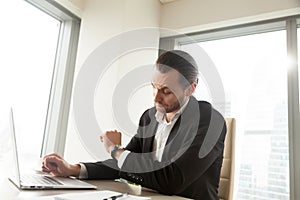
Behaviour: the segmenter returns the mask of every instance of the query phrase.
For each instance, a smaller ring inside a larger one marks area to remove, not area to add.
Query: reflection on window
[[[261,199],[289,200],[289,162],[288,139],[288,118],[287,95],[287,69],[285,64],[286,60],[286,31],[272,32],[232,38],[197,43],[208,54],[219,73],[223,83],[226,98],[226,102],[219,102],[211,97],[208,91],[214,87],[207,85],[205,79],[200,76],[200,81],[195,95],[198,99],[202,99],[216,102],[214,106],[224,111],[225,117],[233,117],[237,119],[236,156],[236,164],[235,197],[240,200]],[[180,46],[181,49],[189,52],[196,57],[195,44],[189,44]],[[197,64],[201,66],[208,64],[199,59]]]
[[[33,155],[40,155],[42,144],[46,118],[49,98],[54,68],[55,57],[60,27],[60,22],[52,17],[29,4],[24,1],[3,1],[1,6],[3,8],[0,14],[1,19],[0,48],[1,57],[0,66],[0,87],[1,95],[0,108],[3,110],[13,106],[15,118],[15,123],[18,142],[19,142],[20,152]],[[0,128],[0,137],[2,132],[7,131]],[[0,127],[5,127],[5,125],[0,123]]]

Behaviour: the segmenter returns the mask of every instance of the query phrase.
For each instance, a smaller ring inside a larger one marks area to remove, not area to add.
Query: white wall
[[[57,2],[68,9],[69,10],[76,15],[80,17],[81,17],[83,9],[84,9],[84,2],[86,1],[82,0],[54,0]]]
[[[300,0],[228,0],[224,1],[216,0],[178,0],[173,2],[165,4],[161,7],[161,27],[187,32],[192,31],[199,31],[199,26],[201,25],[212,24],[221,22],[225,22],[232,20],[236,20],[242,18],[246,18],[254,16],[259,16],[264,15],[268,13],[279,13],[288,10],[293,11],[297,10],[298,14],[300,14]],[[196,27],[193,29],[190,27]]]
[[[95,49],[104,42],[123,32],[146,27],[159,27],[160,11],[160,4],[158,0],[86,0],[83,7],[81,15],[82,21],[79,42],[74,84],[76,81],[76,76],[84,62]],[[123,56],[111,65],[103,78],[99,81],[99,85],[95,94],[95,102],[96,118],[101,124],[101,129],[113,129],[118,128],[114,121],[111,110],[112,95],[114,87],[122,77],[135,68],[150,63],[154,63],[157,57],[157,49],[151,50],[139,50]],[[73,107],[71,109],[69,121],[65,154],[65,158],[69,161],[73,162],[84,161],[91,161],[95,159],[86,149],[82,143],[78,134],[74,120],[74,116]],[[151,92],[148,88],[143,88],[135,99],[136,109],[131,110],[132,120],[136,123],[142,111],[147,105],[152,105]],[[150,35],[156,43],[155,45],[158,49],[159,33]],[[145,101],[136,101],[148,95]],[[129,140],[125,138],[124,144]],[[135,38],[139,40],[143,38]],[[95,139],[98,140],[98,135]]]

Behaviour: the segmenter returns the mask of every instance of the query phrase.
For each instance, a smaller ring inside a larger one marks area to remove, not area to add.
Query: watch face
[[[115,155],[116,151],[121,150],[119,149],[124,149],[120,146],[122,145],[115,145],[112,151],[111,152],[111,156],[114,160],[115,159]]]

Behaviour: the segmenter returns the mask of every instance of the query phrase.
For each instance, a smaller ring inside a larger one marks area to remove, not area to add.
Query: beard
[[[171,113],[175,111],[178,111],[183,104],[184,104],[183,99],[185,98],[182,98],[184,97],[180,98],[180,100],[178,100],[173,103],[168,105],[169,104],[162,104],[158,102],[156,103],[155,104],[157,110],[163,113]]]
[[[179,102],[177,100],[174,104],[166,107],[165,110],[166,113],[169,113],[179,110],[180,108],[181,107]]]

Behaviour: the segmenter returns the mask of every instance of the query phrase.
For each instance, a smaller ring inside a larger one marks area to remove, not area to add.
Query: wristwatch
[[[115,155],[118,150],[123,150],[124,148],[120,146],[122,145],[115,145],[112,151],[111,152],[111,157],[116,160]]]

